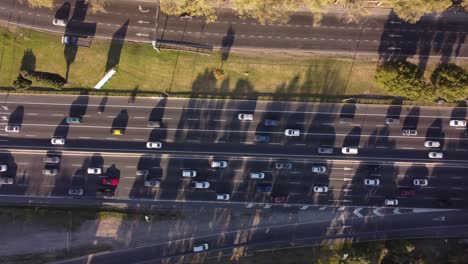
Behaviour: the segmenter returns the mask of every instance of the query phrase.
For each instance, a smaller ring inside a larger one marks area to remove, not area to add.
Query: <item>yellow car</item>
[[[112,129],[112,135],[119,136],[123,135],[123,130],[121,129]]]

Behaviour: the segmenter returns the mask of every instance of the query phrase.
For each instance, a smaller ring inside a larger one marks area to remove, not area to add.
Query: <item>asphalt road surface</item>
[[[348,24],[343,22],[340,14],[326,14],[320,26],[312,27],[313,16],[306,12],[296,12],[287,24],[275,24],[261,25],[256,20],[239,18],[227,10],[219,10],[217,22],[207,23],[201,18],[186,19],[177,17],[169,17],[161,13],[156,21],[157,8],[156,3],[132,1],[116,1],[110,2],[105,13],[92,14],[88,7],[80,2],[72,1],[57,5],[53,10],[45,9],[30,9],[25,1],[9,0],[0,2],[0,18],[3,22],[25,26],[29,28],[45,30],[60,33],[73,34],[89,37],[111,38],[150,43],[154,38],[156,29],[159,43],[189,45],[197,47],[221,47],[227,49],[235,48],[294,50],[316,51],[320,52],[378,54],[383,57],[402,56],[441,56],[446,58],[455,57],[463,58],[467,56],[466,42],[467,14],[448,11],[439,16],[425,16],[420,22],[413,24],[403,22],[387,11],[379,15],[371,16],[359,24]],[[54,26],[51,22],[53,18],[70,19],[67,27]]]
[[[20,125],[20,133],[1,132],[0,144],[3,148],[2,161],[9,169],[2,175],[14,177],[14,184],[1,186],[2,194],[41,196],[55,195],[66,196],[71,185],[85,187],[85,197],[96,197],[96,191],[107,186],[102,180],[108,177],[120,179],[118,185],[111,187],[119,199],[156,199],[168,201],[215,201],[219,203],[285,203],[303,205],[329,205],[384,206],[384,199],[398,199],[400,207],[433,207],[440,206],[465,207],[466,193],[464,171],[467,165],[466,153],[468,138],[464,137],[465,129],[448,126],[450,119],[465,120],[466,108],[411,107],[360,105],[357,110],[355,104],[329,104],[153,98],[138,99],[134,104],[128,104],[127,98],[117,97],[62,96],[58,104],[56,97],[36,96],[2,95],[1,125]],[[48,153],[61,157],[60,164],[46,164],[43,159]],[[286,128],[299,129],[303,133],[298,137],[288,137],[283,134]],[[418,136],[404,136],[400,133],[405,126],[418,130]],[[340,153],[343,146],[358,147],[358,154],[352,155]],[[254,136],[259,134],[271,136],[271,142],[259,143],[253,141]],[[254,113],[254,121],[238,121],[238,113]],[[82,123],[68,125],[64,120],[69,116],[82,116]],[[423,145],[426,139],[441,142],[440,148],[428,148]],[[227,168],[211,168],[211,161],[227,160]],[[162,142],[162,149],[148,149],[145,144],[149,141]],[[207,181],[211,185],[206,189],[194,189],[192,183]],[[65,146],[51,145],[51,137],[65,138]],[[163,123],[161,128],[147,128],[148,120],[158,120]],[[160,184],[159,188],[144,186],[145,180],[156,179]],[[389,116],[400,119],[400,124],[386,125],[384,120]],[[279,125],[275,127],[263,125],[266,118],[279,120]],[[184,169],[198,171],[195,178],[181,176]],[[443,159],[430,159],[427,154],[432,151],[443,153]],[[364,179],[379,179],[379,186],[365,186]],[[426,186],[414,186],[413,179],[426,179],[430,183]],[[321,146],[332,147],[333,153],[321,154],[316,150]],[[262,184],[272,185],[272,192],[260,192],[257,187]],[[42,169],[58,169],[57,176],[43,175]],[[291,163],[291,169],[276,169],[277,162]],[[216,201],[217,194],[230,194],[230,201]],[[251,172],[264,172],[264,179],[251,179]],[[314,190],[314,186],[328,186],[328,192],[319,193]],[[87,168],[102,168],[100,175],[89,174]],[[112,127],[125,132],[120,136],[111,136]],[[135,170],[148,170],[148,176],[137,176]],[[313,172],[312,167],[325,166],[325,172]]]
[[[251,253],[257,250],[276,248],[287,248],[296,246],[325,244],[329,241],[342,238],[352,238],[361,241],[381,239],[388,239],[428,237],[455,237],[467,235],[466,215],[467,211],[450,211],[408,212],[399,214],[361,218],[353,217],[352,213],[344,211],[332,220],[324,219],[298,221],[293,223],[254,227],[204,235],[194,236],[189,238],[155,243],[139,247],[89,255],[84,257],[56,262],[57,263],[77,264],[84,263],[182,263],[201,262],[209,257],[215,259],[220,256],[231,256],[237,252],[243,253]],[[209,250],[200,254],[194,254],[192,250],[193,246],[206,243],[209,245]]]

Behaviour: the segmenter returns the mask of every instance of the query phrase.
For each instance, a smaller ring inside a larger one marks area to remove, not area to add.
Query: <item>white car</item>
[[[14,178],[10,177],[0,177],[0,186],[3,185],[10,185],[14,183]]]
[[[193,252],[195,252],[195,253],[204,251],[208,250],[209,246],[208,248],[208,243],[204,243],[204,244],[197,245],[193,247]]]
[[[327,170],[325,166],[313,166],[312,168],[312,172],[317,173],[326,173]]]
[[[286,136],[290,136],[295,137],[300,136],[300,130],[298,129],[286,129],[284,133]]]
[[[429,152],[428,155],[429,158],[434,159],[442,159],[443,157],[443,153],[441,152]]]
[[[343,147],[342,149],[342,153],[345,154],[351,154],[353,155],[358,154],[358,148],[354,147]]]
[[[380,185],[380,180],[378,179],[373,179],[367,178],[365,179],[364,180],[364,184],[370,186],[376,186]]]
[[[0,166],[0,172],[6,172],[8,168],[7,165],[3,164],[1,165]]]
[[[241,113],[238,114],[238,119],[242,121],[252,121],[253,119],[253,114]]]
[[[398,200],[396,199],[385,199],[385,206],[394,206],[398,205]]]
[[[230,195],[228,194],[217,194],[216,198],[218,199],[216,200],[224,200],[226,201],[230,199]]]
[[[87,169],[87,173],[90,174],[95,174],[97,175],[102,173],[102,169],[100,168],[95,168],[91,167]]]
[[[58,19],[56,18],[52,20],[52,24],[56,26],[63,26],[63,27],[67,26],[67,21],[63,19]]]
[[[210,183],[206,181],[203,181],[199,182],[196,181],[192,182],[192,184],[193,188],[200,189],[206,189],[210,187]]]
[[[52,138],[51,140],[51,144],[54,145],[64,145],[65,143],[65,139],[63,138]]]
[[[439,141],[425,141],[424,146],[428,148],[437,148],[441,146],[439,145],[441,145]]]
[[[6,126],[5,127],[5,132],[16,133],[18,133],[20,129],[20,127],[18,126],[12,125],[8,125]]]
[[[313,190],[315,191],[313,192],[322,193],[328,192],[328,186],[314,186]]]
[[[455,127],[466,127],[467,123],[465,120],[450,120],[450,126]]]
[[[211,167],[214,168],[226,168],[227,166],[227,161],[212,161],[211,163]]]
[[[160,142],[147,142],[146,147],[150,149],[160,149],[162,147],[162,143]]]
[[[261,172],[251,172],[250,174],[250,178],[253,179],[264,179],[265,175],[265,173]]]
[[[198,173],[194,170],[182,170],[182,176],[185,177],[195,177],[197,174]]]
[[[428,184],[428,180],[426,179],[414,179],[413,181],[413,185],[416,186],[427,186]]]

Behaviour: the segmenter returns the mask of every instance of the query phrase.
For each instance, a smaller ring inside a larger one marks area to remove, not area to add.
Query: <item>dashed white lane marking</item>
[[[30,137],[36,137],[36,135],[32,135],[28,134],[25,136]]]

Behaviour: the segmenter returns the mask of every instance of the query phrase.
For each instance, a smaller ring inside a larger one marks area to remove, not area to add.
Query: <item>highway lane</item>
[[[98,189],[103,187],[101,180],[104,175],[121,179],[115,190],[115,199],[216,202],[216,193],[227,193],[231,195],[230,202],[217,201],[235,206],[247,203],[272,203],[271,196],[287,196],[290,204],[304,205],[329,206],[353,205],[358,206],[382,206],[385,198],[397,198],[400,202],[399,207],[436,207],[440,199],[449,200],[452,207],[466,207],[467,191],[465,172],[467,165],[430,164],[402,162],[398,163],[381,163],[380,172],[371,172],[369,166],[376,163],[363,163],[355,161],[344,161],[329,159],[289,159],[293,164],[293,170],[280,170],[273,168],[277,159],[258,158],[211,157],[202,155],[194,156],[133,154],[125,155],[118,153],[94,153],[90,152],[78,153],[64,151],[58,154],[62,160],[58,165],[44,164],[45,151],[14,151],[8,152],[1,152],[0,157],[1,162],[9,166],[8,172],[2,175],[14,177],[14,185],[1,185],[0,190],[1,195],[50,196],[64,197],[68,195],[69,186],[82,186],[85,190],[85,195],[82,199],[99,198]],[[215,158],[228,160],[227,169],[212,169],[208,163]],[[205,190],[193,189],[190,183],[194,181],[208,181],[211,186]],[[272,184],[272,193],[262,193],[255,190],[259,182]],[[144,187],[144,179],[155,178],[161,182],[160,188]],[[363,182],[365,178],[379,178],[382,184],[377,187],[364,186]],[[192,169],[197,171],[197,175],[194,179],[182,177],[180,172],[184,169]],[[425,187],[413,187],[412,180],[417,178],[428,179],[429,185]],[[42,168],[56,168],[60,170],[57,176],[41,175]],[[316,184],[330,187],[327,194],[314,193],[313,188]],[[102,175],[90,175],[86,173],[88,167],[98,167],[103,169]],[[402,197],[399,192],[403,189],[414,189],[416,193],[415,197]],[[250,179],[249,172],[265,172],[265,178],[260,180]],[[311,168],[318,165],[327,166],[327,173],[313,173]],[[150,174],[146,178],[135,174],[136,169],[148,169]]]
[[[168,17],[163,14],[159,16],[158,38],[161,42],[168,41],[181,41],[203,45],[219,47],[231,28],[231,34],[234,40],[233,48],[253,48],[294,49],[328,51],[338,51],[351,53],[358,52],[375,54],[380,53],[398,53],[410,55],[420,54],[421,55],[440,56],[440,47],[444,46],[445,54],[449,47],[455,57],[466,57],[466,45],[464,36],[466,35],[466,20],[456,15],[449,15],[437,18],[430,16],[424,18],[419,23],[413,24],[404,23],[392,16],[371,16],[361,24],[347,24],[342,22],[339,14],[329,14],[325,15],[321,25],[316,27],[311,27],[312,17],[308,12],[299,12],[293,15],[290,22],[285,25],[276,24],[260,25],[257,21],[250,19],[240,19],[231,12],[223,9],[218,12],[219,20],[212,23],[207,23],[202,19],[196,18],[189,20],[176,17]],[[88,30],[100,37],[111,38],[118,29],[125,28],[125,34],[121,36],[131,41],[150,42],[153,38],[155,26],[155,17],[156,7],[154,3],[143,3],[127,1],[121,1],[117,4],[111,3],[106,7],[107,13],[93,14],[83,6],[77,6],[73,0],[70,11],[72,21],[67,31],[85,34]],[[56,6],[54,10],[41,9],[35,10],[29,9],[26,4],[19,1],[5,1],[0,7],[0,17],[11,22],[58,32],[63,32],[63,28],[51,25],[51,21],[60,6]],[[418,47],[426,46],[430,52],[426,55],[418,51]]]
[[[118,103],[100,104],[106,98],[94,97],[82,97],[67,97],[68,103],[41,102],[41,97],[19,103],[12,97],[5,100],[1,113],[2,120],[0,125],[13,124],[21,124],[21,133],[9,133],[8,138],[50,138],[55,135],[72,139],[117,140],[110,132],[111,128],[123,128],[126,134],[118,139],[125,141],[145,142],[153,139],[165,142],[206,143],[225,142],[230,143],[253,144],[255,135],[270,135],[271,141],[267,145],[279,145],[316,147],[320,145],[327,145],[339,148],[343,146],[358,146],[367,148],[414,149],[428,151],[423,144],[425,140],[436,140],[441,142],[443,151],[466,151],[468,139],[463,136],[467,128],[456,128],[448,126],[450,119],[466,119],[466,108],[435,108],[387,106],[360,106],[359,110],[352,105],[310,104],[302,103],[280,104],[250,101],[232,102],[194,100],[188,99],[183,100],[173,99],[159,101],[152,99],[138,99],[137,104],[129,105],[122,97]],[[240,113],[255,113],[253,122],[240,122],[236,116]],[[83,124],[66,124],[64,119],[68,116],[83,116]],[[284,130],[288,128],[300,129],[303,134],[299,137],[285,137]],[[408,137],[401,134],[402,128],[417,128],[418,136]],[[263,125],[264,119],[276,119],[282,123],[277,127],[268,127]],[[148,120],[160,120],[163,127],[154,129],[146,127]],[[401,124],[395,125],[385,125],[385,117],[400,118]],[[0,135],[6,137],[7,132]],[[101,114],[98,109],[104,110]]]

